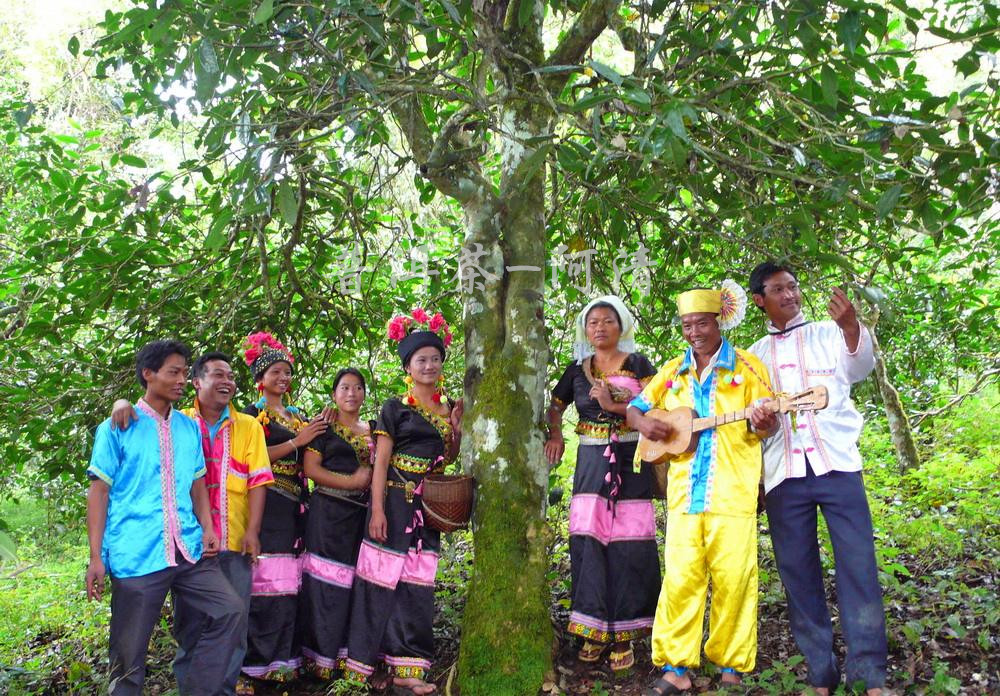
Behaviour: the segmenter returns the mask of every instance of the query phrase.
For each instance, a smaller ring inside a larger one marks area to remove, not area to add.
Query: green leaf
[[[253,16],[253,24],[262,24],[268,21],[274,13],[273,0],[263,0]]]
[[[539,68],[534,71],[537,74],[547,74],[579,71],[580,65],[564,64],[562,65],[549,65]]]
[[[530,181],[544,163],[553,146],[551,142],[538,148],[522,161],[518,168],[519,173],[522,177],[521,181],[522,185]]]
[[[15,121],[20,128],[25,128],[29,120],[35,111],[36,109],[35,105],[30,102],[22,108],[14,110],[13,115]]]
[[[126,165],[138,168],[144,168],[148,166],[146,162],[141,158],[137,156],[128,154],[122,154],[120,157],[120,161]]]
[[[895,184],[884,192],[876,205],[876,218],[880,220],[885,218],[896,206],[902,193],[903,184]]]
[[[594,106],[611,100],[615,98],[615,94],[606,90],[597,89],[591,91],[582,98],[576,101],[572,106],[573,110],[578,111],[584,111]]]
[[[223,209],[215,219],[205,240],[205,247],[212,251],[218,251],[227,240],[226,228],[234,216],[232,209]]]
[[[69,41],[67,46],[69,53],[75,57],[78,55],[80,44],[78,37],[75,35],[69,39]]]
[[[665,120],[666,124],[672,133],[677,137],[687,142],[689,138],[686,128],[683,121],[683,117],[680,109],[675,108],[668,112]]]
[[[440,0],[441,4],[442,4],[452,20],[455,24],[460,26],[462,23],[462,18],[455,6],[447,0]]]
[[[646,108],[651,107],[651,97],[649,93],[639,88],[631,88],[626,90],[624,96],[625,100],[633,104]]]
[[[5,561],[14,561],[17,559],[16,550],[16,544],[6,532],[0,530],[0,562]]]
[[[211,99],[219,82],[220,72],[215,50],[211,40],[206,38],[199,41],[194,68],[196,78],[195,95],[199,102],[206,103]]]
[[[650,67],[653,63],[656,57],[670,34],[665,30],[656,40],[646,60],[646,67]]]
[[[862,296],[870,303],[876,306],[885,313],[888,311],[887,303],[888,298],[885,292],[881,288],[873,286],[854,286],[861,296]]]
[[[277,204],[282,217],[287,225],[291,226],[295,224],[297,218],[299,205],[297,195],[292,183],[286,180],[282,182],[278,189],[277,196]]]
[[[216,53],[213,42],[206,38],[199,43],[198,53],[204,72],[210,75],[217,75],[220,71]]]
[[[837,75],[833,68],[828,65],[824,65],[821,70],[821,86],[824,100],[829,106],[834,107],[837,105],[838,79]]]
[[[818,252],[812,255],[815,260],[832,265],[837,265],[852,275],[856,275],[857,272],[852,262],[846,257],[839,254],[826,252]]]
[[[838,38],[851,55],[855,52],[859,38],[861,37],[860,16],[858,10],[850,10],[842,15],[838,21],[837,26],[837,32]]]
[[[602,77],[618,86],[622,85],[623,77],[619,73],[609,66],[601,62],[592,60],[588,64],[594,71]]]
[[[526,27],[531,20],[534,8],[534,0],[521,0],[518,9],[518,24],[520,28]]]

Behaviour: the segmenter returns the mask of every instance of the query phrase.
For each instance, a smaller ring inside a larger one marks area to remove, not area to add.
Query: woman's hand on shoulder
[[[314,440],[319,435],[325,432],[328,428],[328,423],[320,415],[299,430],[295,438],[293,438],[293,444],[297,447],[301,447],[306,446]]]

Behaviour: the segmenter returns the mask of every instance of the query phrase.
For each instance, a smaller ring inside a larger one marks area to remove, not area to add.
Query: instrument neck
[[[692,428],[693,432],[698,432],[727,424],[750,419],[753,408],[752,406],[743,409],[719,415],[704,417],[695,417]],[[765,407],[772,411],[777,411],[779,407],[775,402],[765,403]]]

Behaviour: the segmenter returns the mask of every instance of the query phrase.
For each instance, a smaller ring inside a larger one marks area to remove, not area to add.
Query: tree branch
[[[558,65],[577,64],[596,39],[609,26],[609,18],[621,4],[621,0],[590,0],[578,15],[573,25],[546,61],[545,65]],[[551,92],[558,94],[569,78],[569,74],[553,74],[545,79]]]
[[[973,386],[967,392],[955,396],[942,407],[922,413],[913,420],[913,427],[918,427],[926,418],[933,418],[944,413],[958,405],[968,398],[978,393],[989,382],[993,381],[991,378],[1000,374],[1000,366],[992,368],[981,374]]]

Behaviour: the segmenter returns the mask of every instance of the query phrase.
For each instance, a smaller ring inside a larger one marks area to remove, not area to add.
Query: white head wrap
[[[595,305],[603,303],[611,305],[617,313],[621,323],[621,334],[618,341],[618,349],[627,353],[635,352],[636,348],[635,339],[635,321],[633,316],[621,299],[612,295],[605,295],[597,298],[589,302],[577,316],[576,321],[576,337],[573,347],[573,355],[579,365],[587,357],[594,354],[594,349],[586,335],[585,321],[588,313]]]

